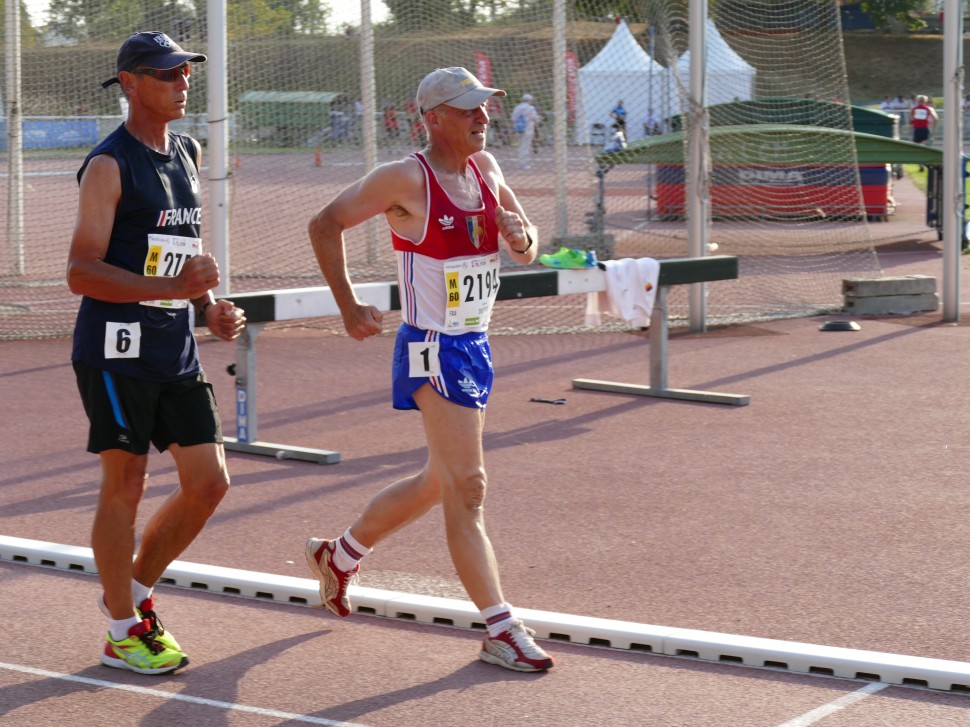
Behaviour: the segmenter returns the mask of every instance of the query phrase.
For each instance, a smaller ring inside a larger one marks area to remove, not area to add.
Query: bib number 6
[[[140,354],[140,322],[129,323],[107,322],[105,327],[104,354],[105,359],[132,358],[138,358]]]

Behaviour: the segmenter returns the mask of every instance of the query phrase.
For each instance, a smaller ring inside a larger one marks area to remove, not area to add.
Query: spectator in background
[[[75,106],[74,115],[81,116],[86,116],[90,115],[90,110],[86,99],[81,99],[76,107]]]
[[[489,140],[489,144],[496,147],[501,146],[509,147],[513,146],[511,131],[508,121],[505,117],[503,107],[499,104],[489,105],[487,109],[490,118],[488,126]]]
[[[898,114],[899,118],[899,123],[901,128],[909,124],[909,111],[910,105],[901,94],[898,94],[891,99],[888,111]]]
[[[622,100],[619,100],[616,106],[611,110],[610,114],[616,123],[619,123],[625,131],[627,113]]]
[[[363,102],[359,98],[354,101],[354,117],[352,134],[354,141],[359,141],[362,135],[364,111]]]
[[[626,149],[627,143],[622,125],[615,121],[612,126],[612,133],[610,138],[604,147],[604,152],[617,152]]]
[[[349,137],[350,122],[344,104],[334,104],[331,108],[330,115],[331,139],[336,143],[340,143],[346,141]]]
[[[901,94],[897,94],[892,100],[892,109],[901,111],[909,109],[909,105]]]
[[[910,110],[910,124],[912,128],[912,139],[914,143],[925,144],[931,137],[938,121],[937,113],[925,95],[917,95],[915,104]]]
[[[406,107],[406,111],[410,140],[412,146],[419,146],[423,144],[425,140],[425,135],[424,126],[417,106],[415,100],[408,100]]]
[[[537,125],[541,122],[542,118],[532,103],[534,99],[531,93],[524,93],[520,103],[514,108],[512,116],[515,133],[519,136],[519,143],[518,160],[521,169],[531,169],[531,159],[532,147]]]
[[[397,111],[393,101],[388,101],[385,106],[383,117],[384,126],[387,137],[391,140],[396,141],[399,137],[399,125],[397,117]]]
[[[644,136],[660,135],[664,133],[662,123],[659,117],[650,109],[647,113],[644,119],[643,126]]]

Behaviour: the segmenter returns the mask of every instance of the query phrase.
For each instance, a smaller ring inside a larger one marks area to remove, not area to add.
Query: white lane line
[[[881,682],[873,682],[854,692],[850,693],[817,708],[805,714],[782,723],[777,727],[805,727],[816,723],[824,718],[849,706],[856,704],[869,696],[886,688],[891,685]]]
[[[80,683],[92,686],[136,693],[142,695],[185,702],[232,711],[238,711],[289,720],[294,722],[328,726],[329,727],[366,727],[362,724],[339,721],[256,707],[185,695],[160,690],[117,683],[18,665],[0,662],[0,669],[4,669],[48,678]]]

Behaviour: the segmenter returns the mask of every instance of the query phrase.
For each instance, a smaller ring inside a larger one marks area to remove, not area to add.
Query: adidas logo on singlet
[[[450,230],[454,229],[454,216],[445,215],[438,220],[442,230]]]

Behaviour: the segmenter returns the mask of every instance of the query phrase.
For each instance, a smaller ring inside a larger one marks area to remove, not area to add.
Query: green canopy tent
[[[920,164],[927,166],[942,165],[942,151],[924,145],[861,132],[810,126],[786,124],[751,124],[713,127],[709,132],[711,157],[720,165],[795,164]],[[600,166],[612,167],[621,164],[685,164],[684,132],[678,131],[631,142],[624,151],[596,154]],[[846,137],[853,137],[856,151],[854,159],[843,152],[850,146],[840,142]]]
[[[899,138],[898,115],[866,107],[816,99],[794,98],[759,98],[712,105],[708,110],[710,127],[743,124],[787,124],[829,128],[844,128],[847,109],[851,120],[851,128],[857,131],[892,138]],[[677,114],[667,120],[671,131],[682,131],[683,117]]]
[[[927,211],[927,225],[936,228],[941,235],[942,184],[940,176],[943,160],[942,151],[931,147],[874,134],[847,130],[795,124],[746,124],[717,126],[709,130],[710,155],[718,168],[742,167],[783,170],[787,167],[874,167],[898,164],[922,164],[930,169]],[[634,141],[623,151],[598,153],[600,196],[596,212],[589,215],[590,219],[601,224],[605,210],[603,203],[605,173],[619,164],[651,164],[664,165],[677,171],[684,167],[686,150],[683,130]],[[887,212],[877,211],[869,215],[886,219]],[[675,216],[683,213],[677,209]]]

